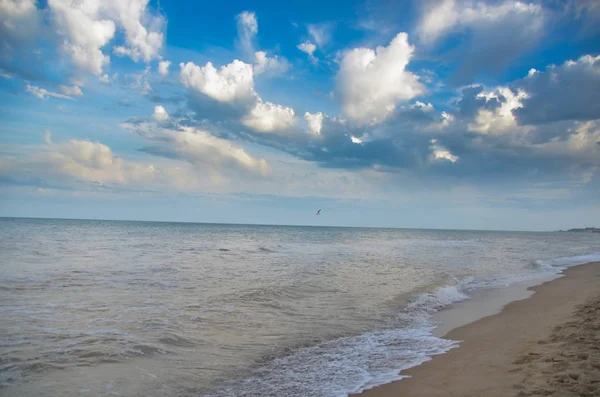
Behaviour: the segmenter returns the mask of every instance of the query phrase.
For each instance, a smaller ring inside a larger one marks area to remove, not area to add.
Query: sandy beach
[[[531,396],[600,396],[600,261],[566,269],[562,277],[531,288],[535,292],[531,297],[507,304],[500,313],[486,317],[448,332],[445,338],[461,341],[460,347],[442,355],[436,356],[430,361],[402,373],[411,377],[362,392],[360,397],[421,397],[454,396],[458,397]]]

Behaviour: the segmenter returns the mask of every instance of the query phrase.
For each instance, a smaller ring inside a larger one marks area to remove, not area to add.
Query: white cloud
[[[63,51],[69,56],[76,67],[86,70],[100,76],[104,66],[110,63],[110,57],[103,54],[102,49],[114,36],[116,29],[114,21],[107,19],[103,19],[99,16],[100,4],[87,3],[76,3],[66,0],[49,0],[48,4],[54,16],[54,21],[59,34],[65,38],[62,44]]]
[[[142,150],[148,154],[162,157],[157,166],[125,160],[114,153],[111,148],[99,142],[75,139],[59,143],[53,143],[48,131],[43,148],[27,153],[21,157],[12,157],[0,156],[0,175],[7,176],[23,184],[32,184],[39,185],[40,181],[53,186],[64,186],[74,188],[93,186],[94,189],[115,188],[123,189],[168,190],[176,189],[187,191],[214,191],[220,183],[230,182],[228,189],[232,191],[239,191],[239,181],[254,181],[270,177],[272,170],[265,159],[251,156],[242,148],[200,129],[175,125],[171,128],[164,128],[157,124],[144,122],[140,124],[125,123],[124,127],[128,128],[151,144]]]
[[[163,45],[164,37],[162,31],[164,23],[164,18],[159,15],[151,15],[147,8],[149,0],[132,0],[128,1],[116,0],[107,1],[103,0],[103,6],[107,8],[107,13],[111,14],[118,21],[120,26],[125,30],[126,40],[128,47],[118,46],[115,50],[129,56],[135,61],[143,60],[145,62],[149,62],[153,59],[159,58],[159,53]]]
[[[109,147],[98,142],[94,142],[79,140],[71,140],[67,143],[53,144],[48,158],[54,165],[58,171],[72,176],[77,178],[104,183],[109,182],[114,182],[123,184],[140,178],[151,177],[155,170],[153,166],[148,166],[125,162],[124,160],[115,156]]]
[[[253,71],[252,65],[247,64],[238,60],[236,60],[218,70],[209,61],[205,66],[200,67],[191,62],[180,64],[180,79],[185,87],[193,89],[206,95],[220,102],[233,102],[237,100],[246,100],[255,96],[254,90]]]
[[[422,40],[428,42],[434,41],[443,33],[447,31],[458,23],[458,12],[455,10],[456,4],[455,0],[443,0],[438,2],[437,6],[432,7],[429,12],[425,13],[418,27],[419,33]]]
[[[320,135],[322,127],[324,115],[320,112],[319,112],[312,114],[308,112],[306,112],[304,116],[305,119],[308,125],[308,128],[311,133],[315,135]]]
[[[124,124],[125,127],[135,132],[143,138],[156,144],[144,150],[149,153],[170,158],[177,158],[187,161],[203,172],[209,170],[213,173],[235,175],[251,175],[263,177],[269,175],[271,171],[270,166],[264,158],[255,158],[249,155],[243,148],[232,145],[229,141],[214,136],[208,132],[197,128],[179,125],[172,128],[156,127],[147,123],[140,124]]]
[[[433,112],[434,110],[434,106],[430,103],[426,104],[420,101],[415,101],[415,103],[409,106],[410,109],[414,109],[419,110],[423,112]]]
[[[274,76],[284,74],[288,70],[290,66],[286,58],[280,58],[276,55],[273,57],[268,57],[265,51],[259,51],[255,53],[254,74],[258,75],[264,73]]]
[[[103,83],[107,84],[110,83],[110,76],[109,78],[108,74],[103,74],[105,75],[100,76],[99,80]]]
[[[251,55],[254,51],[254,47],[253,42],[254,38],[258,32],[258,25],[256,17],[254,12],[244,11],[236,16],[238,33],[238,44],[241,49],[247,55]]]
[[[256,159],[247,154],[243,148],[233,146],[229,141],[215,137],[205,131],[188,127],[182,127],[182,131],[178,132],[175,139],[179,149],[186,157],[190,161],[194,163],[209,163],[214,166],[227,167],[231,167],[237,170],[263,176],[270,174],[270,167],[264,158]]]
[[[483,1],[467,2],[458,2],[454,0],[443,0],[425,13],[418,27],[419,34],[422,40],[429,42],[435,41],[443,35],[457,29],[463,28],[484,29],[496,24],[503,24],[517,19],[523,22],[527,22],[527,26],[523,25],[530,32],[540,30],[543,24],[542,6],[538,4],[529,4],[513,0],[506,0],[497,4],[487,4]]]
[[[27,177],[31,175],[49,182],[57,183],[66,178],[78,182],[92,182],[96,184],[117,184],[122,185],[136,182],[149,181],[156,175],[156,169],[151,165],[145,165],[128,162],[116,156],[109,147],[101,143],[82,140],[73,139],[67,142],[53,143],[48,140],[45,146],[45,151],[12,161],[12,169],[0,170],[6,173],[15,173],[17,177]]]
[[[303,52],[307,54],[312,62],[315,63],[318,61],[316,57],[315,58],[314,53],[316,49],[316,45],[312,43],[309,41],[305,41],[297,46],[298,49]]]
[[[0,43],[3,44],[3,51],[12,50],[19,43],[31,39],[36,35],[41,19],[40,14],[36,6],[36,0],[0,0]]]
[[[580,123],[576,123],[573,127],[568,130],[568,134],[565,138],[555,137],[547,142],[532,145],[533,150],[539,155],[555,159],[577,159],[578,164],[588,166],[600,166],[600,121],[595,120]],[[573,168],[575,165],[574,161],[569,161]],[[586,179],[592,179],[588,175]]]
[[[125,77],[130,80],[130,87],[136,89],[143,95],[147,95],[154,90],[153,89],[149,82],[150,68],[148,65],[142,72],[138,73],[127,74]]]
[[[163,106],[159,105],[157,105],[156,107],[155,105],[154,114],[153,112],[152,118],[158,122],[161,122],[166,120],[170,117],[169,116],[167,112]]]
[[[483,92],[477,96],[488,100],[493,99],[498,99],[501,105],[493,110],[483,108],[478,110],[474,122],[468,125],[469,130],[485,134],[492,133],[501,133],[507,131],[513,132],[517,130],[517,121],[512,112],[522,106],[522,100],[527,97],[526,93],[522,91],[515,94],[511,89],[504,87],[498,87],[495,91],[487,92]]]
[[[298,45],[297,48],[303,52],[304,52],[310,56],[313,56],[313,54],[316,49],[316,48],[315,44],[311,43],[309,40]]]
[[[14,74],[4,71],[0,69],[0,77],[1,77],[5,79],[12,79],[16,76]]]
[[[307,28],[310,35],[318,47],[321,48],[328,43],[331,39],[331,25],[326,23],[320,24],[309,24]]]
[[[162,76],[167,76],[169,72],[169,67],[171,64],[171,62],[169,61],[160,61],[158,65],[158,73]]]
[[[452,114],[451,114],[444,111],[441,114],[442,121],[440,123],[442,127],[447,127],[455,120],[455,116]]]
[[[115,53],[119,55],[127,55],[135,61],[142,60],[146,62],[158,57],[163,44],[164,35],[160,32],[164,21],[161,16],[152,16],[147,9],[148,0],[132,0],[127,2],[119,0],[83,0],[76,2],[69,0],[48,0],[48,6],[53,16],[53,21],[59,35],[63,38],[62,49],[69,56],[76,67],[100,76],[104,67],[110,63],[110,57],[104,54],[102,49],[114,38],[117,28],[121,28],[125,31],[126,46],[115,46]]]
[[[408,37],[406,33],[399,33],[387,47],[378,47],[374,50],[367,48],[356,48],[347,52],[343,56],[337,76],[337,92],[341,102],[344,113],[348,118],[360,123],[366,123],[379,122],[386,118],[399,101],[411,99],[425,91],[417,76],[405,69],[412,56],[414,49],[408,42]]]
[[[79,86],[75,85],[71,86],[71,87],[63,85],[59,85],[59,89],[63,94],[71,97],[76,96],[82,96],[84,95],[82,91]]]
[[[48,97],[52,97],[66,99],[73,100],[73,98],[69,96],[49,91],[48,90],[27,84],[26,87],[26,91],[27,91],[33,95],[41,99],[47,99]]]
[[[438,143],[436,139],[431,139],[431,144],[430,149],[432,152],[430,156],[430,161],[438,161],[442,160],[452,162],[450,163],[455,163],[459,161],[459,157],[453,154],[445,148]]]
[[[237,60],[233,60],[230,64],[223,66],[218,70],[209,61],[205,66],[200,67],[190,62],[181,65],[180,79],[184,86],[203,94],[219,102],[226,104],[231,108],[244,113],[238,121],[245,126],[257,132],[282,132],[295,124],[296,118],[294,110],[287,107],[262,100],[260,96],[254,91],[253,66]]]
[[[482,72],[490,72],[497,73],[521,53],[534,46],[543,37],[546,13],[541,4],[527,3],[516,0],[501,0],[497,2],[442,0],[436,2],[432,8],[426,10],[417,28],[418,36],[424,44],[434,44],[451,33],[468,33],[460,39],[460,44],[447,53],[451,62],[460,61],[460,66],[454,78],[455,82],[470,83],[475,76]]]
[[[242,122],[244,125],[258,132],[268,132],[285,131],[292,127],[296,121],[295,113],[293,109],[280,105],[275,104],[268,102],[264,102],[260,99],[258,99],[255,105],[246,116],[243,117]]]
[[[527,77],[531,77],[536,76],[534,75],[540,72],[534,68],[531,68],[528,73],[527,76]]]
[[[350,137],[352,143],[357,144],[362,144],[363,142],[363,140],[359,138],[352,135]]]

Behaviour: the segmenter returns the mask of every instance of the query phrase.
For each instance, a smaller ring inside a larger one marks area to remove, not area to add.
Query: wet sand
[[[460,347],[442,355],[436,356],[430,361],[402,373],[411,377],[362,392],[359,397],[437,397],[446,396],[459,397],[554,396],[558,397],[583,396],[600,396],[600,261],[566,269],[563,277],[530,288],[534,293],[531,297],[507,304],[500,313],[486,317],[448,332],[444,338],[462,341]]]

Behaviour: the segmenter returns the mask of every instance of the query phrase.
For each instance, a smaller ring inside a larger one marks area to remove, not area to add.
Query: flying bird
[[[321,211],[321,209],[319,209],[316,214],[316,215],[320,215]]]

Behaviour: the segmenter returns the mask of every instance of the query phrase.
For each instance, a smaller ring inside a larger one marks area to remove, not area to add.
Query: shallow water
[[[569,265],[600,258],[599,234],[483,232],[263,226],[61,220],[0,219],[0,392],[6,396],[29,395],[69,396],[73,395],[174,396],[340,396],[397,378],[396,373],[456,346],[454,342],[432,336],[432,314],[478,290],[550,275]]]

